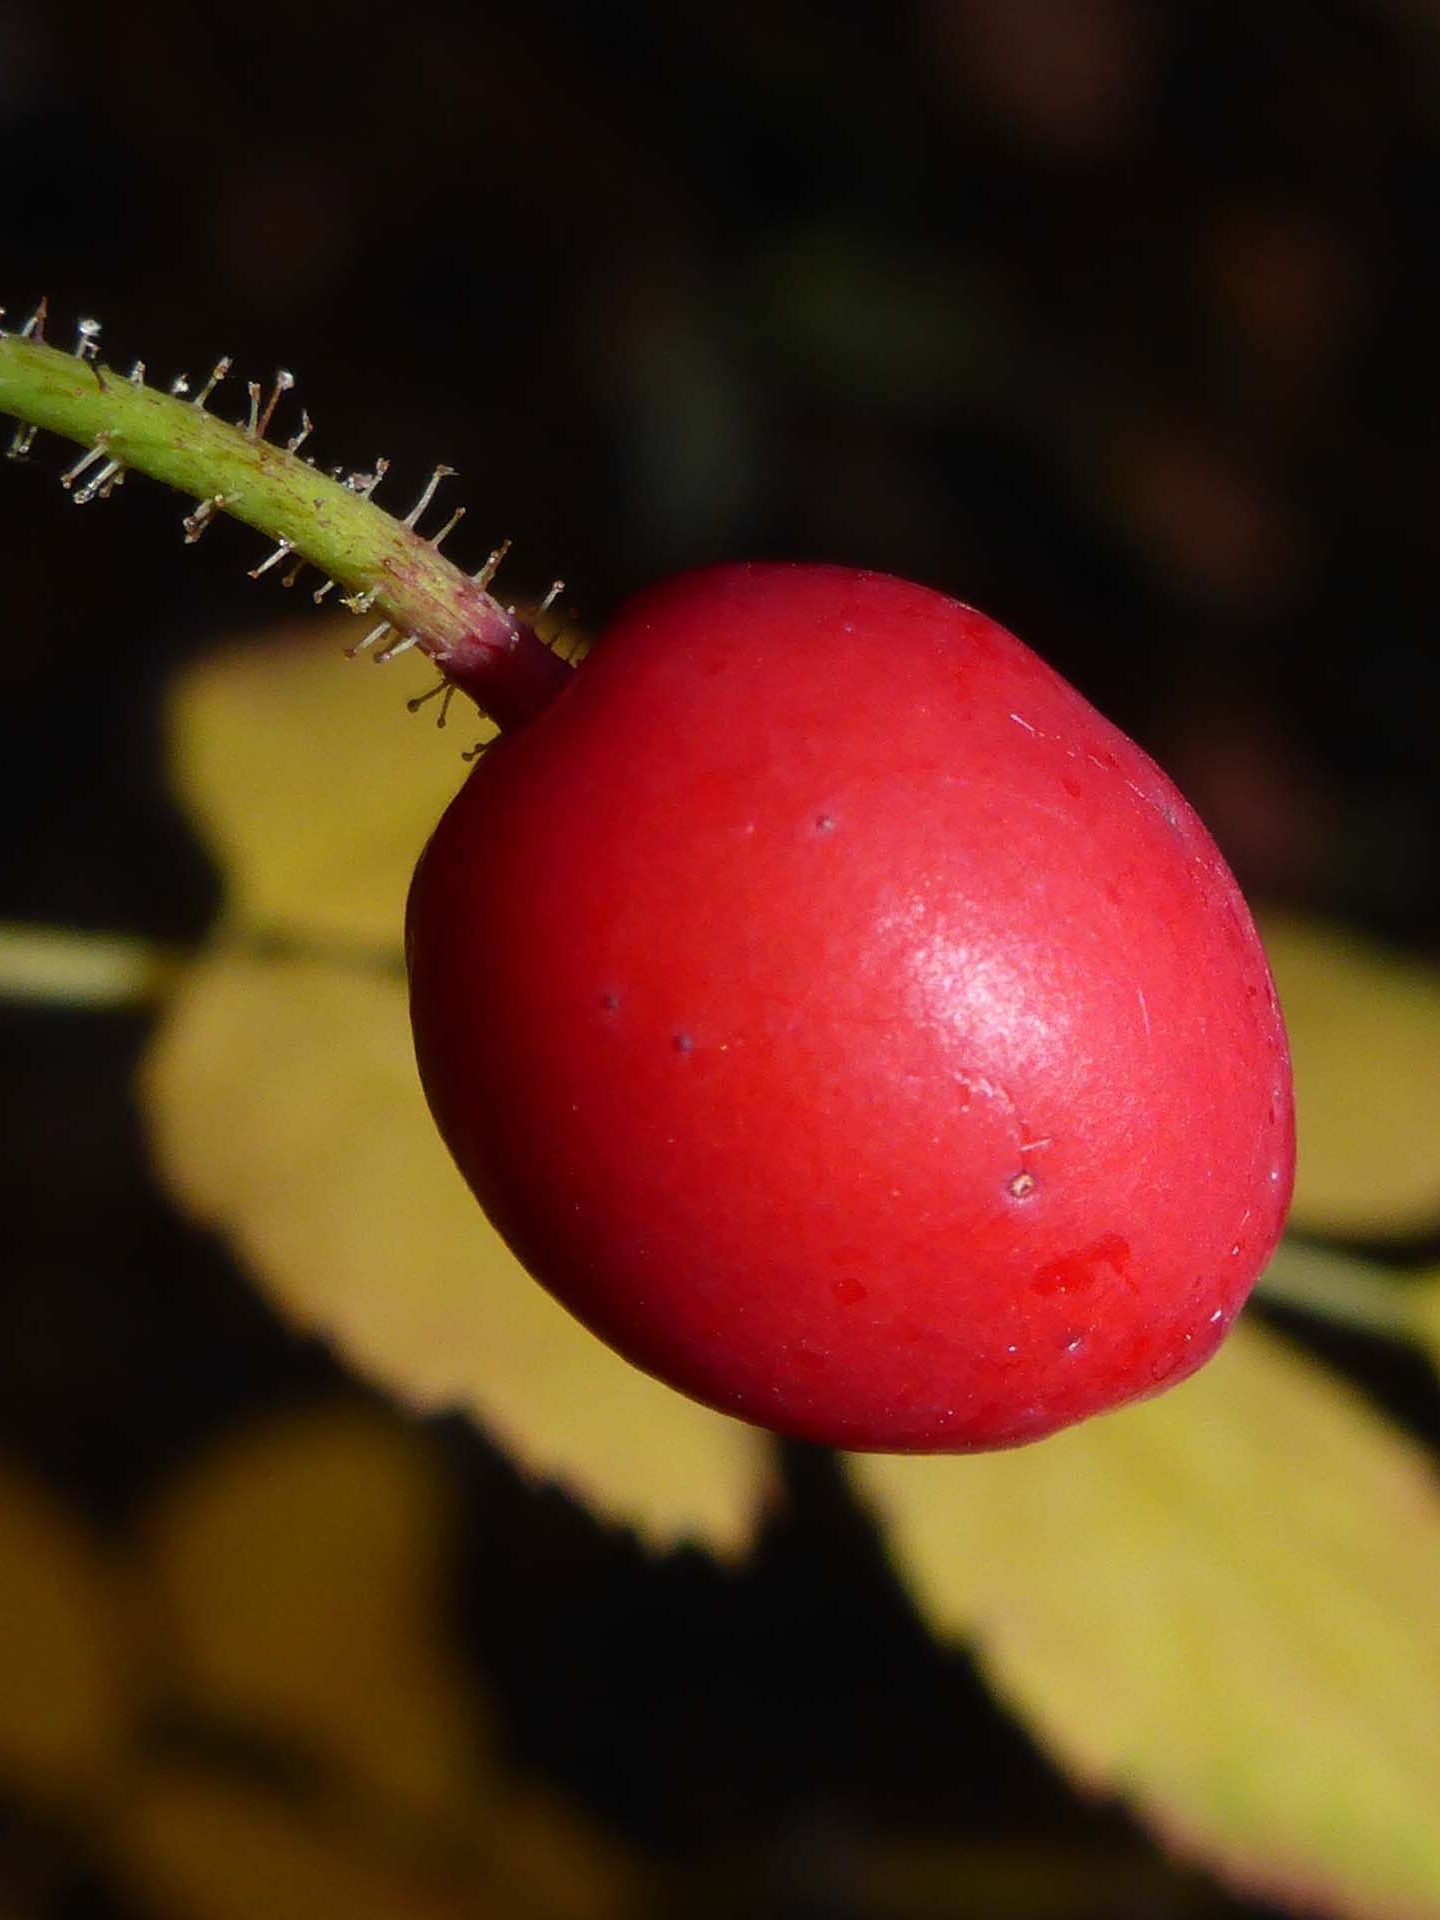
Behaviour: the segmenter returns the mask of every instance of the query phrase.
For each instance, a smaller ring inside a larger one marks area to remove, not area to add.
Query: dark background
[[[106,356],[200,376],[224,350],[251,376],[293,367],[325,461],[392,460],[391,505],[444,459],[461,470],[470,519],[450,550],[472,565],[510,533],[512,593],[563,575],[583,623],[664,572],[728,556],[812,557],[896,570],[975,602],[1019,632],[1164,762],[1210,822],[1247,888],[1425,948],[1440,942],[1440,569],[1440,8],[1425,1],[773,0],[744,12],[676,0],[489,0],[470,8],[57,8],[0,0],[0,295],[12,323],[47,293],[57,341],[81,313],[103,319]],[[739,1579],[688,1556],[651,1569],[555,1496],[532,1494],[469,1432],[445,1436],[487,1535],[505,1529],[506,1563],[462,1580],[466,1629],[518,1752],[652,1848],[723,1877],[727,1911],[848,1917],[839,1835],[895,1830],[1097,1849],[1124,1869],[1105,1913],[1242,1912],[1199,1883],[1165,1871],[1121,1819],[1078,1803],[985,1699],[963,1663],[932,1652],[822,1455],[791,1458],[797,1500]],[[143,1018],[6,1010],[0,1256],[0,1438],[109,1526],[197,1441],[254,1410],[340,1379],[331,1359],[280,1330],[220,1252],[177,1222],[153,1187],[128,1098]],[[244,578],[262,549],[229,526],[184,549],[176,501],[139,481],[81,519],[55,482],[64,450],[0,469],[0,798],[8,917],[188,940],[205,932],[218,887],[162,789],[156,699],[167,671],[220,636],[293,610],[274,584]],[[1431,1403],[1417,1366],[1326,1343],[1402,1416]],[[119,1912],[80,1856],[48,1880],[47,1917]],[[0,1879],[31,1843],[20,1811],[0,1841]]]

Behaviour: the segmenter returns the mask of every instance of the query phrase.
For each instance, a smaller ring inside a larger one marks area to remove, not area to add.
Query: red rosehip
[[[1180,1380],[1213,1354],[1277,1241],[1292,1189],[1294,1116],[1286,1039],[1264,955],[1232,875],[1191,809],[1155,765],[1025,646],[971,608],[891,577],[822,566],[739,565],[692,574],[644,594],[624,609],[558,698],[487,753],[447,811],[419,865],[410,898],[408,947],[417,1060],[438,1126],[481,1204],[529,1272],[619,1353],[691,1396],[780,1432],[857,1449],[958,1451],[1022,1443]]]

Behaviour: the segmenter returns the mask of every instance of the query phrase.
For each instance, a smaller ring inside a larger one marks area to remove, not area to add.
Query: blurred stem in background
[[[132,936],[0,921],[0,1000],[76,1010],[142,1010],[160,1005],[182,976],[191,956],[183,949]],[[1383,1340],[1428,1347],[1426,1305],[1431,1291],[1388,1266],[1319,1243],[1290,1237],[1284,1242],[1256,1287],[1261,1299]],[[366,967],[390,963],[391,957],[357,951],[339,956]]]

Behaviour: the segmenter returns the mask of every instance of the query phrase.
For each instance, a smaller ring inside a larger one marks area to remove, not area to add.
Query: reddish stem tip
[[[477,590],[464,609],[467,621],[459,639],[426,649],[443,676],[467,695],[504,732],[521,724],[545,709],[569,681],[574,668],[550,649],[533,629]]]

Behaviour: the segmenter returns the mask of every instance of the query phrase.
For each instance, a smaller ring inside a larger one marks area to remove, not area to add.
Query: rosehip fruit
[[[622,611],[557,698],[486,753],[446,813],[417,868],[408,913],[408,954],[418,1066],[439,1128],[482,1206],[528,1271],[609,1345],[687,1395],[782,1433],[857,1449],[955,1452],[1024,1442],[1182,1379],[1214,1352],[1279,1238],[1293,1183],[1293,1110],[1286,1040],[1266,961],[1235,882],[1200,821],[1153,762],[1026,647],[975,610],[891,577],[824,566],[737,565],[696,573],[643,594]]]

